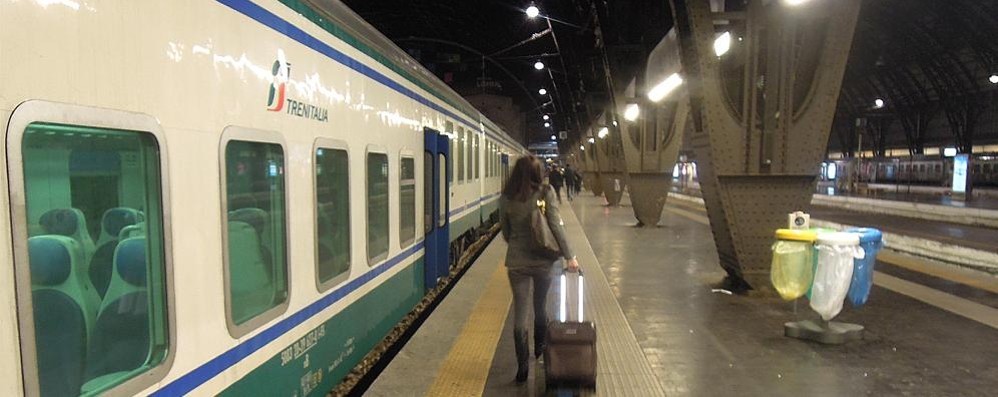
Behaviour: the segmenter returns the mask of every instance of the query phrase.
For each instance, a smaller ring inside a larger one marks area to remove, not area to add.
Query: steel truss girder
[[[767,275],[774,229],[785,226],[785,213],[808,208],[819,164],[824,155],[860,7],[860,0],[809,3],[803,8],[789,8],[778,2],[751,1],[748,5],[745,40],[745,81],[741,104],[728,104],[722,85],[720,62],[711,49],[715,37],[714,18],[708,0],[671,0],[680,40],[681,58],[689,92],[693,126],[692,142],[698,161],[699,180],[721,265],[736,285],[760,281]],[[814,73],[801,73],[798,57],[807,44],[820,46]],[[759,82],[764,82],[764,95],[758,95]],[[802,98],[794,93],[807,92]]]

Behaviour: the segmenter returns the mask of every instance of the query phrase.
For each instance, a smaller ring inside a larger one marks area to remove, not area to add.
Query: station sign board
[[[967,192],[967,186],[969,159],[969,154],[958,154],[953,157],[953,170],[952,191],[955,196],[964,196]]]

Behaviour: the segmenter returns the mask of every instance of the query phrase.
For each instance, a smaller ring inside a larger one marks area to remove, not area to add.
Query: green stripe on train
[[[422,298],[424,291],[424,264],[422,256],[364,296],[272,357],[222,392],[220,396],[323,396],[340,382],[359,361],[380,342],[392,329]]]

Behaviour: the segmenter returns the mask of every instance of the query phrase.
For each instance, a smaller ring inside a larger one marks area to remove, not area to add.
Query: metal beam
[[[800,7],[789,7],[780,2],[750,1],[745,20],[746,41],[742,41],[745,67],[742,103],[730,104],[723,83],[727,75],[721,73],[720,61],[711,48],[716,34],[708,0],[672,0],[693,122],[692,143],[697,154],[700,184],[715,240],[721,266],[728,274],[724,286],[744,290],[750,283],[767,284],[772,234],[776,228],[785,226],[785,213],[808,208],[819,164],[823,158],[858,15],[860,0],[843,0],[832,2],[812,2]]]

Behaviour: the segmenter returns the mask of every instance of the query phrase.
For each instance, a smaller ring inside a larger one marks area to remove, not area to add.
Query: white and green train
[[[0,255],[7,258],[0,279],[0,396],[152,395],[319,396],[333,388],[448,271],[449,263],[460,243],[495,216],[499,191],[510,160],[526,152],[523,147],[338,1],[313,0],[25,0],[0,3],[0,120],[5,137],[2,153]]]

